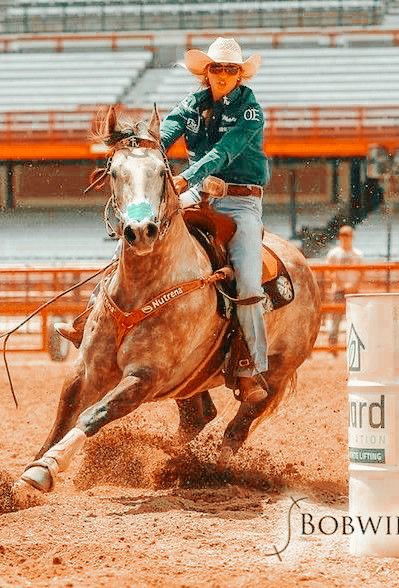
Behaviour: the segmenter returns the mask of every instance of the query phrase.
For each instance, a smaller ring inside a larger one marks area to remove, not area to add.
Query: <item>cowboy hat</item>
[[[254,76],[257,72],[260,66],[261,61],[261,57],[258,53],[253,55],[244,62],[242,56],[241,47],[234,38],[230,38],[218,37],[210,46],[207,53],[197,49],[188,50],[185,55],[185,65],[189,71],[195,75],[200,76],[204,75],[206,66],[211,63],[228,63],[240,65],[242,69],[242,77],[248,79]]]

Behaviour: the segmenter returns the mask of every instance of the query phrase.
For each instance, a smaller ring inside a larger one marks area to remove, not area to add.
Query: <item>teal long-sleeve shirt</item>
[[[265,185],[270,179],[269,164],[263,150],[263,136],[264,118],[263,111],[250,88],[240,85],[220,100],[213,102],[209,88],[190,94],[167,115],[161,124],[161,139],[166,149],[176,141],[180,136],[184,135],[189,157],[189,167],[181,174],[191,186],[199,183],[210,175],[218,177],[229,183]],[[213,119],[206,126],[203,112],[209,108],[213,108]]]

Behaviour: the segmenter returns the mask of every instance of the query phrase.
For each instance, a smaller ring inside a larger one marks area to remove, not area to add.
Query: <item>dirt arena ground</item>
[[[399,560],[354,557],[348,553],[348,540],[340,530],[328,537],[319,532],[305,536],[302,532],[302,513],[311,513],[315,522],[326,514],[341,519],[347,510],[346,411],[345,361],[342,354],[336,359],[326,354],[315,354],[299,369],[297,394],[288,398],[276,416],[260,425],[226,471],[216,469],[217,450],[225,426],[236,407],[236,402],[224,388],[213,393],[220,415],[199,437],[184,449],[176,450],[173,440],[178,414],[172,401],[143,407],[133,415],[107,427],[91,440],[51,495],[27,500],[26,509],[13,511],[10,489],[11,480],[17,477],[44,440],[52,423],[62,380],[72,360],[61,364],[51,363],[44,354],[13,354],[10,359],[15,386],[21,405],[18,411],[14,409],[6,381],[4,366],[0,365],[0,511],[0,587],[191,587],[297,586],[306,587],[345,586],[399,586]],[[288,513],[293,500],[305,497],[299,505],[292,508],[290,544],[278,558],[275,553],[287,543]]]

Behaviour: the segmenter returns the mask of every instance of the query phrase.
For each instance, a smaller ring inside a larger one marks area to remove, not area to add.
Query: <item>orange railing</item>
[[[162,37],[162,33],[118,32],[103,32],[99,33],[39,33],[5,34],[0,36],[0,51],[6,52],[24,49],[24,42],[30,50],[36,42],[38,47],[44,42],[46,51],[61,51],[74,45],[79,40],[79,49],[85,44],[89,47],[93,45],[107,49],[117,50],[135,47],[155,52],[159,50],[160,45],[158,39]],[[307,41],[314,39],[316,43],[320,42],[325,46],[336,47],[342,39],[350,42],[357,39],[381,40],[392,45],[399,45],[399,29],[371,28],[357,28],[335,28],[331,29],[313,28],[290,30],[231,30],[223,29],[223,35],[233,37],[248,45],[259,43],[277,48],[285,42],[296,38]],[[220,35],[220,30],[209,31],[182,32],[181,37],[177,37],[176,43],[180,43],[188,49],[206,44]]]
[[[298,106],[270,107],[265,109],[268,137],[301,135],[302,136],[330,136],[332,131],[339,136],[367,136],[379,134],[399,135],[399,104],[383,106]],[[27,140],[62,138],[69,135],[86,139],[89,130],[95,125],[100,112],[107,109],[107,105],[80,106],[73,110],[19,111],[0,112],[0,141],[11,141],[21,138],[22,132]],[[151,108],[137,108],[131,109],[121,106],[125,112],[135,118],[141,118],[150,115]],[[163,115],[168,112],[162,108],[159,113]]]
[[[344,107],[340,106],[288,107],[272,107],[265,110],[267,125],[265,132],[265,151],[271,156],[366,156],[371,143],[378,143],[391,151],[399,147],[399,105],[390,106],[370,106]],[[103,106],[86,106],[70,111],[19,111],[0,113],[0,159],[62,158],[68,159],[97,158],[101,153],[88,139],[89,130],[95,126],[99,111]],[[186,156],[185,142],[181,140],[174,145],[170,154],[172,158],[183,160]],[[142,118],[149,115],[149,109],[124,109],[134,117]],[[10,152],[10,142],[14,146]],[[167,111],[161,111],[162,116]]]
[[[321,42],[325,46],[327,44],[322,42],[327,40],[328,46],[333,47],[338,46],[340,41],[348,40],[350,42],[357,39],[382,40],[393,45],[399,45],[399,29],[371,28],[342,28],[328,29],[318,28],[310,29],[306,28],[304,29],[271,31],[263,30],[252,31],[234,30],[229,31],[223,30],[223,36],[232,36],[249,45],[252,43],[261,43],[270,45],[274,48],[280,47],[285,41],[297,38],[303,41],[304,39],[309,40],[313,39],[317,42]],[[218,35],[217,31],[209,31],[205,32],[197,31],[186,34],[186,48],[188,49],[207,44]]]
[[[53,51],[60,52],[73,46],[79,49],[92,46],[97,50],[99,46],[103,49],[117,50],[124,49],[143,49],[154,52],[158,51],[155,40],[155,35],[151,33],[130,33],[103,32],[99,33],[66,33],[50,34],[44,33],[28,34],[9,34],[0,36],[0,51],[4,52],[21,50],[26,42],[30,50],[36,43],[39,48],[44,42],[46,51]]]
[[[332,288],[331,289],[334,272],[359,272],[361,275],[359,293],[368,293],[399,292],[399,262],[380,262],[378,263],[367,263],[347,266],[320,264],[313,263],[311,267],[316,276],[320,291],[322,303],[322,327],[316,344],[314,348],[315,351],[328,351],[334,353],[345,350],[345,343],[343,334],[341,332],[341,338],[336,345],[329,345],[326,333],[326,323],[330,314],[334,313],[341,314],[344,319],[345,312],[345,303],[338,303],[333,301]]]
[[[0,331],[4,331],[17,323],[20,318],[29,314],[45,301],[95,272],[99,267],[69,267],[65,268],[0,268]],[[337,351],[345,349],[343,335],[337,346],[331,347],[325,341],[325,322],[331,312],[345,314],[345,304],[334,303],[331,294],[331,280],[333,271],[347,272],[359,271],[362,275],[360,291],[364,293],[389,292],[399,292],[399,262],[381,262],[358,265],[342,266],[311,263],[311,268],[314,272],[320,288],[322,303],[323,326],[314,351]],[[49,326],[53,316],[75,316],[84,309],[97,279],[72,292],[41,312],[39,316],[39,321],[33,330],[24,329],[10,346],[12,351],[49,351]]]
[[[66,289],[87,278],[98,270],[98,267],[83,268],[77,267],[62,268],[0,268],[0,333],[7,331],[15,326],[44,303]],[[50,351],[51,339],[51,327],[52,317],[75,316],[83,311],[98,278],[71,292],[44,309],[23,328],[10,338],[9,350],[29,352]]]

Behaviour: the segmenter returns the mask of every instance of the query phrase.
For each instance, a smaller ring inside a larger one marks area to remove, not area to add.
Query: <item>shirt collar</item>
[[[239,85],[237,87],[233,89],[230,93],[224,96],[219,100],[214,104],[225,108],[229,106],[237,100],[241,94]]]

